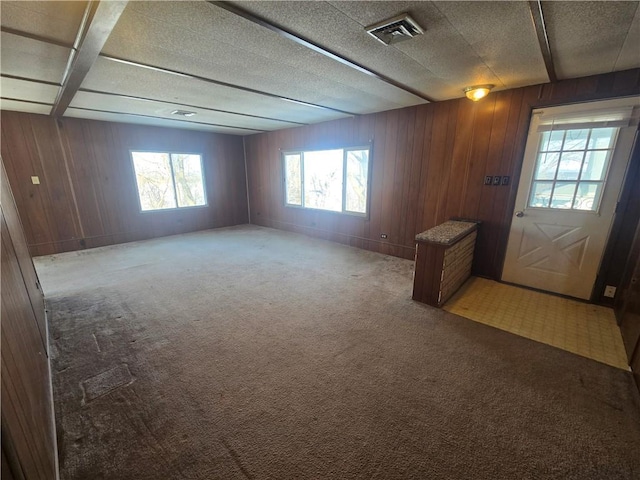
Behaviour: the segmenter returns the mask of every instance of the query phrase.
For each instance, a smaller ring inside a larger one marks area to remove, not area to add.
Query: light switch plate
[[[604,295],[605,297],[614,298],[615,296],[616,291],[616,287],[608,285],[605,288]]]
[[[41,184],[38,176],[31,176],[31,178],[32,184],[37,185]]]

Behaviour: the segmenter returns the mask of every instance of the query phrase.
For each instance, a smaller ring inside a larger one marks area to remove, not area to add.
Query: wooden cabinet
[[[416,236],[416,255],[414,285],[412,299],[436,307],[440,307],[455,293],[470,275],[477,232],[477,224],[472,222],[448,221],[443,224],[421,233]]]

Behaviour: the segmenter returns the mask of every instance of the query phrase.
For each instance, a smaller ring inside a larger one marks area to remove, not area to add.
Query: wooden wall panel
[[[182,130],[75,119],[55,120],[46,116],[13,112],[2,112],[2,154],[25,228],[26,238],[32,255],[42,255],[244,223],[248,222],[242,137]],[[130,150],[145,150],[194,152],[203,154],[208,207],[142,213],[139,208]],[[30,178],[33,174],[40,177],[41,185],[32,185]]]
[[[474,267],[474,274],[494,278],[500,277],[532,108],[636,94],[640,94],[640,69],[497,92],[477,104],[463,98],[279,131],[245,137],[248,184],[250,199],[251,223],[304,233],[384,253],[412,259],[414,255],[414,235],[453,217],[461,217],[481,221]],[[280,151],[299,148],[312,149],[359,145],[371,141],[373,147],[369,218],[345,216],[333,213],[284,207],[283,178]],[[484,186],[484,175],[510,176],[509,186]]]
[[[38,480],[53,480],[56,476],[56,454],[46,332],[43,295],[39,289],[37,278],[27,247],[15,204],[3,168],[0,216],[1,246],[1,333],[1,401],[2,407],[1,420],[3,463],[3,474],[10,470],[14,477]]]

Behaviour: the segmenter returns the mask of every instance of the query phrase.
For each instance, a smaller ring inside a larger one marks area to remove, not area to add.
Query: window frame
[[[571,150],[564,150],[566,132],[572,128],[562,128],[546,130],[551,132],[556,131],[564,131],[561,149],[556,152],[550,152],[559,154],[558,161],[558,165],[553,179],[546,180],[542,179],[536,180],[536,169],[541,153],[549,153],[550,151],[543,150],[543,131],[538,132],[539,137],[535,153],[536,157],[529,185],[525,208],[535,210],[567,212],[578,214],[583,214],[600,215],[601,205],[602,199],[606,188],[613,156],[617,143],[620,131],[620,127],[610,127],[590,126],[586,125],[582,128],[589,130],[589,132],[584,149],[576,150],[583,153],[582,159],[578,176],[575,180],[557,180],[558,173],[563,153],[573,151]],[[532,206],[530,205],[532,193],[536,182],[548,182],[553,184],[551,192],[550,203],[553,199],[553,196],[558,182],[576,183],[572,200],[572,208],[567,208]],[[581,180],[587,153],[591,151],[606,151],[608,152],[606,170],[602,180],[595,181],[589,180]],[[602,186],[598,200],[598,205],[597,209],[581,209],[573,208],[580,183],[587,184],[601,184]],[[599,128],[615,128],[611,147],[606,149],[589,149],[588,146],[593,130]]]
[[[370,199],[372,170],[373,148],[373,143],[363,145],[343,146],[281,150],[281,159],[283,194],[283,204],[285,207],[309,211],[351,216],[368,219],[370,214]],[[304,172],[304,152],[313,152],[328,151],[330,150],[342,150],[342,172],[343,176],[342,187],[341,211],[308,207],[304,205],[304,185],[305,181]],[[365,212],[357,212],[346,210],[346,200],[347,156],[349,151],[358,151],[361,150],[368,150],[368,160],[366,186]],[[287,203],[287,188],[286,155],[300,155],[301,205]]]
[[[155,150],[143,149],[129,149],[130,163],[133,175],[133,178],[136,190],[139,212],[143,214],[162,212],[171,212],[205,208],[209,206],[208,201],[204,154],[196,151]],[[177,207],[146,210],[142,209],[142,205],[133,155],[135,153],[142,153],[165,154],[169,155],[169,165],[171,173],[171,183],[173,187],[173,194]],[[202,182],[204,197],[204,205],[179,206],[178,201],[173,164],[171,157],[173,155],[198,155],[200,158],[202,177]]]

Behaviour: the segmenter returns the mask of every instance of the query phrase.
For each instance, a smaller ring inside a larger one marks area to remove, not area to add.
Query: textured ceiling
[[[461,97],[464,86],[491,82],[499,90],[549,81],[528,2],[382,1],[233,2],[226,4],[242,9],[239,13],[206,1],[130,1],[112,30],[106,30],[102,52],[87,68],[64,116],[179,127],[243,135],[424,103],[430,98],[435,101]],[[0,2],[0,6],[1,35],[1,109],[47,114],[52,111],[68,67],[79,68],[69,61],[88,2]],[[638,1],[614,2],[541,2],[556,74],[563,79],[640,67],[640,11]],[[408,12],[426,32],[409,41],[386,46],[366,34],[365,26]],[[169,112],[177,109],[193,111],[197,115],[187,118],[176,117]],[[279,28],[310,42],[312,46],[283,35]],[[95,19],[86,23],[102,30],[97,13]],[[325,54],[329,50],[344,61]]]

